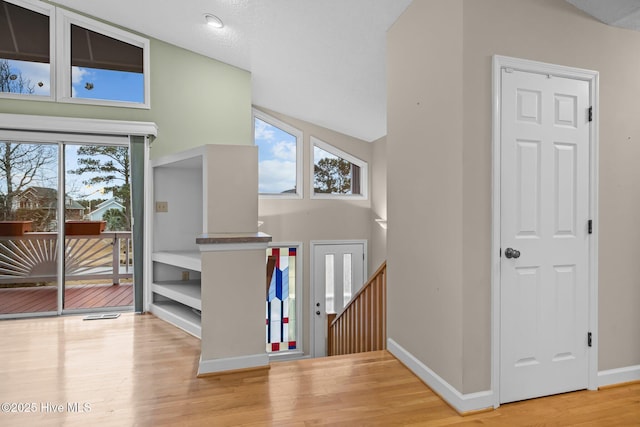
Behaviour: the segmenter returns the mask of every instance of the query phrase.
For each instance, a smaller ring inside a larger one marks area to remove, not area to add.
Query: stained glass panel
[[[268,353],[293,350],[297,349],[296,336],[296,264],[297,249],[285,247],[274,248],[267,248],[267,277],[271,277],[268,288],[266,306],[266,349]]]

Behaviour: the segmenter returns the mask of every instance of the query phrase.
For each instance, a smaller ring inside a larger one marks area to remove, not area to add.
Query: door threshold
[[[83,318],[83,320],[94,320],[115,319],[119,317],[120,317],[120,313],[105,313],[103,314],[96,314],[88,315]]]

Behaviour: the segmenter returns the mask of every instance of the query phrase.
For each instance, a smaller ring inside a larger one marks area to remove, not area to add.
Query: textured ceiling
[[[610,25],[636,30],[640,30],[640,0],[566,0],[570,3],[601,21]]]
[[[253,104],[308,121],[370,142],[386,134],[386,79],[385,62],[386,32],[412,0],[184,0],[180,1],[136,0],[57,0],[57,4],[88,14],[252,72]],[[214,13],[224,21],[225,27],[218,31],[205,25],[204,13]]]

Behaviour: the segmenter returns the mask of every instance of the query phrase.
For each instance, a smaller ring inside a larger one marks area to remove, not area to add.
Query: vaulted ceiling
[[[412,0],[192,0],[170,1],[146,0],[57,0],[56,3],[247,70],[252,73],[253,103],[258,105],[368,141],[372,141],[386,134],[386,79],[385,60],[386,32]],[[566,0],[606,23],[638,28],[640,0]],[[215,14],[224,21],[224,28],[216,30],[205,25],[204,13]]]
[[[386,135],[386,89],[385,58],[386,32],[412,0],[193,0],[171,1],[145,0],[58,0],[56,3],[247,70],[252,73],[252,91],[254,104],[369,141]],[[204,13],[214,14],[223,20],[224,26],[220,31],[205,25]]]

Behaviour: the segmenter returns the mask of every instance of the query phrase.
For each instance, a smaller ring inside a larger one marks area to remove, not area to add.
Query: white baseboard
[[[640,381],[640,365],[626,367],[601,371],[598,372],[598,387],[606,386],[635,381]]]
[[[387,350],[397,358],[436,393],[457,411],[460,413],[475,411],[494,407],[494,396],[492,390],[466,394],[461,393],[393,340],[389,338],[387,341]]]
[[[265,367],[269,366],[269,356],[266,354],[261,354],[242,356],[227,358],[207,360],[203,360],[201,355],[199,364],[198,375],[217,373],[229,371]]]

